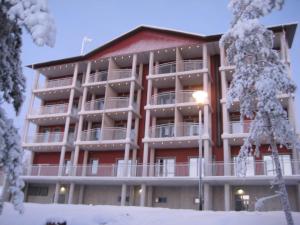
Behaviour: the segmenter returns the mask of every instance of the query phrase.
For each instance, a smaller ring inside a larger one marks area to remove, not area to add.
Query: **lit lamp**
[[[63,186],[61,187],[60,188],[60,194],[65,194],[66,190],[67,189]]]
[[[203,210],[203,191],[202,172],[202,128],[201,130],[202,124],[202,112],[200,107],[199,109],[199,154],[199,181],[198,185],[199,205],[199,210]],[[207,101],[208,94],[204,91],[200,90],[199,91],[195,91],[192,95],[196,102],[200,105],[204,105]]]

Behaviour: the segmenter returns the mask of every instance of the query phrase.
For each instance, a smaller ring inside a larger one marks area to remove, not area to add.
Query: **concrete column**
[[[141,193],[140,202],[140,206],[144,207],[146,202],[146,184],[142,184],[141,187]]]
[[[298,207],[298,211],[300,211],[300,183],[298,183],[297,186],[297,199]]]
[[[231,209],[231,188],[229,184],[225,184],[224,187],[224,210],[226,211],[230,211]]]
[[[224,187],[224,210],[226,211],[230,211],[231,209],[231,188],[229,184],[225,184]]]
[[[153,69],[155,68],[153,68],[154,62],[154,52],[150,52],[149,59],[149,75],[153,75],[154,71]]]
[[[75,184],[73,183],[71,183],[69,189],[68,204],[73,204],[73,199]]]
[[[153,187],[151,186],[148,187],[147,201],[147,205],[148,207],[152,207],[153,195]]]
[[[211,157],[212,159],[211,152],[210,141],[207,139],[206,139],[202,142],[204,142],[204,168],[205,174],[206,176],[210,176],[212,171],[211,172],[212,167],[211,163],[212,163]]]
[[[40,76],[40,71],[38,70],[35,71],[35,76],[33,86],[31,92],[30,100],[29,101],[29,105],[27,113],[27,117],[32,111],[32,109],[34,105],[34,97],[35,99],[34,90],[36,90],[38,87],[38,83]],[[23,133],[23,137],[22,138],[23,142],[26,142],[26,140],[28,133],[29,125],[29,121],[26,117],[25,121]]]
[[[78,205],[79,204],[83,204],[84,194],[84,190],[85,186],[83,185],[81,185],[79,191]]]
[[[83,161],[82,176],[85,176],[86,174],[88,159],[88,155],[89,151],[87,150],[84,151]]]
[[[150,159],[149,166],[150,166],[149,170],[149,174],[150,176],[154,176],[154,172],[155,160],[155,150],[156,149],[152,148],[150,150]]]
[[[280,32],[280,47],[281,53],[280,51],[281,56],[281,60],[285,63],[287,62],[286,51],[287,53],[286,48],[287,48],[286,44],[286,40],[285,33],[284,30],[281,34]]]
[[[202,47],[202,51],[203,63],[203,69],[207,69],[208,67],[208,58],[207,45],[204,43]]]
[[[221,82],[222,98],[225,99],[226,99],[227,92],[228,86],[226,76],[225,70],[224,72],[222,69],[221,74]]]
[[[223,46],[221,46],[220,49],[220,57],[221,67],[227,66],[226,65],[225,50]]]
[[[224,157],[223,155],[224,159],[224,175],[226,176],[230,176],[231,174],[231,153],[228,139],[223,139],[223,151]]]
[[[58,203],[59,194],[60,184],[58,183],[56,183],[54,195],[53,203]]]
[[[212,201],[211,188],[209,184],[204,184],[204,210],[211,210],[212,208],[212,204],[211,206]]]
[[[121,206],[125,206],[126,204],[126,199],[127,189],[127,185],[126,184],[122,184],[121,195]]]

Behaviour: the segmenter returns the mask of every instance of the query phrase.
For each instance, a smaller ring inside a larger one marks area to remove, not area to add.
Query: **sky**
[[[100,46],[114,38],[123,34],[141,25],[148,25],[174,29],[207,35],[223,33],[229,28],[231,18],[231,14],[227,7],[228,0],[153,0],[149,1],[135,0],[75,0],[48,0],[50,11],[55,20],[57,30],[56,43],[53,48],[47,47],[39,47],[34,44],[29,34],[25,30],[23,33],[23,44],[21,58],[22,59],[23,71],[27,80],[26,98],[20,114],[16,117],[11,107],[7,106],[8,116],[14,119],[15,126],[22,132],[25,116],[27,112],[34,75],[34,71],[25,67],[25,65],[80,55],[81,43],[84,35],[94,40],[86,45],[85,52],[88,52]],[[267,26],[296,22],[300,21],[300,0],[287,0],[282,10],[274,12],[266,17],[262,19],[262,23]],[[291,52],[292,77],[299,88],[296,94],[296,106],[297,112],[300,112],[300,32],[298,26]]]

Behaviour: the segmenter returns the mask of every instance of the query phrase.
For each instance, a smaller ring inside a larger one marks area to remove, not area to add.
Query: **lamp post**
[[[202,211],[203,209],[203,191],[202,172],[202,112],[200,107],[199,110],[199,150],[198,155],[199,153],[199,160],[198,158],[199,164],[199,177],[198,190],[199,206],[199,210]],[[192,95],[196,102],[200,105],[202,105],[206,103],[207,101],[207,96],[208,96],[207,92],[203,91],[199,90],[201,91],[195,91]]]

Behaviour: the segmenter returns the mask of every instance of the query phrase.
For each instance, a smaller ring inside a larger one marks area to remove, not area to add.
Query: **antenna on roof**
[[[82,42],[81,49],[81,53],[79,54],[83,55],[84,51],[85,44],[89,42],[92,42],[92,39],[87,37],[88,36],[84,36]]]

